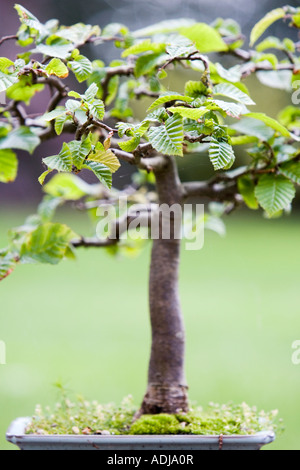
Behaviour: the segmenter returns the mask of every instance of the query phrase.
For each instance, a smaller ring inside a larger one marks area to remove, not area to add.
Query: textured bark
[[[175,237],[175,220],[171,220],[171,239],[163,239],[160,232],[159,240],[153,240],[153,245],[150,276],[150,311],[152,331],[152,345],[148,379],[148,388],[141,407],[140,414],[177,413],[181,411],[186,412],[188,409],[187,388],[184,370],[185,342],[185,334],[182,314],[180,305],[178,283],[179,273],[180,249],[181,241]],[[171,158],[169,164],[162,172],[156,173],[157,189],[160,203],[169,205],[178,204],[182,205],[183,198],[182,187],[179,180],[175,161]]]

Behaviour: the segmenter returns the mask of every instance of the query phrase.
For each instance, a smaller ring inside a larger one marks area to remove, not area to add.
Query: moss
[[[199,407],[194,407],[188,414],[169,415],[165,414],[155,415],[144,415],[138,420],[134,422],[134,416],[137,410],[131,397],[125,398],[119,407],[114,404],[102,405],[95,401],[89,402],[80,397],[72,402],[63,391],[61,399],[53,411],[48,408],[43,409],[41,406],[37,406],[31,423],[26,430],[28,434],[47,434],[51,435],[78,434],[147,435],[189,434],[198,435],[239,435],[254,434],[263,430],[270,430],[277,431],[276,417],[277,411],[267,413],[263,411],[258,412],[255,407],[251,407],[244,403],[240,405],[230,404],[226,405],[210,404],[206,411]]]
[[[144,415],[132,425],[130,430],[130,434],[135,435],[153,435],[178,434],[179,432],[180,424],[178,420],[175,415],[159,414],[161,415]]]

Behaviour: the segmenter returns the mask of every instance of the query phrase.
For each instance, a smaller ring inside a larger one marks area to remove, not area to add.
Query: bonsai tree
[[[75,250],[82,247],[105,248],[115,252],[128,244],[123,235],[138,220],[138,225],[149,228],[157,207],[183,207],[188,198],[202,198],[219,203],[218,213],[228,213],[243,204],[254,210],[261,207],[268,217],[278,216],[289,208],[295,196],[295,185],[300,183],[300,159],[297,147],[300,121],[299,111],[294,105],[282,110],[277,120],[250,108],[255,105],[244,82],[253,73],[263,84],[291,90],[300,70],[297,36],[297,30],[300,26],[300,8],[284,7],[269,12],[252,30],[249,50],[242,48],[246,41],[236,21],[219,19],[210,25],[190,20],[176,20],[164,22],[133,32],[121,24],[112,24],[103,29],[83,24],[66,27],[52,19],[44,24],[22,6],[15,5],[22,24],[16,35],[1,38],[0,44],[14,39],[21,48],[17,58],[0,57],[0,91],[6,93],[6,104],[0,109],[0,182],[7,183],[15,180],[19,168],[15,148],[32,153],[42,142],[57,139],[57,153],[53,156],[41,155],[45,170],[34,184],[42,185],[46,194],[35,215],[27,219],[24,225],[11,231],[8,246],[0,252],[0,278],[4,279],[21,263],[49,263],[54,265],[66,257],[73,257]],[[165,213],[159,219],[158,231],[153,241],[150,275],[150,313],[152,329],[152,346],[147,388],[139,414],[149,414],[186,412],[189,408],[188,391],[184,368],[185,332],[178,291],[178,274],[181,244],[176,211],[169,210],[170,235],[165,238],[162,228]],[[128,197],[128,211],[119,211],[104,239],[102,232],[89,239],[78,235],[65,225],[52,222],[56,208],[70,201],[72,206],[94,212],[100,207],[116,207],[120,198]],[[185,155],[193,153],[197,161],[209,159],[216,173],[211,179],[184,183],[180,181],[177,165]],[[105,45],[112,42],[120,51],[120,58],[107,65],[99,59],[91,61],[81,52],[84,45]],[[128,164],[136,168],[131,185],[122,189],[112,189],[112,176],[122,164]],[[261,37],[274,22],[281,19],[296,29],[293,38]],[[30,101],[38,93],[42,104],[50,96],[38,115],[30,114]],[[90,185],[79,176],[84,171],[93,172],[100,181]],[[184,87],[173,86],[179,67],[187,79]],[[82,86],[70,86],[72,74]],[[131,207],[139,201],[138,211]],[[151,185],[155,184],[156,196]]]

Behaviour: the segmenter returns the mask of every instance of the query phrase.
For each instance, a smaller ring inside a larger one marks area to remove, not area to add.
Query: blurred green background
[[[183,252],[181,272],[181,293],[187,332],[187,372],[191,400],[205,406],[211,401],[222,403],[243,401],[267,410],[278,409],[287,431],[269,448],[300,450],[300,406],[299,401],[300,367],[292,364],[292,343],[300,337],[299,292],[299,214],[296,209],[292,216],[276,220],[264,220],[259,213],[239,211],[226,219],[228,233],[225,239],[207,231],[204,249],[198,252]],[[5,341],[7,349],[7,365],[0,365],[0,449],[12,449],[5,441],[5,430],[15,417],[32,415],[36,404],[54,404],[58,397],[53,382],[60,380],[73,392],[104,403],[112,401],[120,402],[125,395],[132,394],[138,405],[145,391],[150,344],[147,291],[150,246],[136,259],[114,259],[101,250],[79,251],[77,262],[65,262],[54,268],[46,266],[23,266],[0,285],[0,340]],[[22,0],[21,3],[44,21],[57,16],[65,25],[81,21],[104,25],[112,21],[121,21],[136,29],[159,20],[177,17],[191,17],[201,21],[212,21],[218,16],[231,17],[240,22],[247,37],[252,26],[266,12],[285,3],[278,0],[252,1],[225,0],[217,5],[206,0],[174,0],[170,3],[159,0],[93,0],[84,3],[77,0],[43,0]],[[0,247],[6,246],[8,229],[21,224],[26,216],[36,210],[27,206],[41,199],[41,190],[36,178],[42,173],[41,158],[55,153],[61,146],[61,140],[40,147],[34,156],[20,155],[20,177],[11,185],[0,184]],[[290,104],[290,93],[267,88],[254,79],[248,83],[253,98],[260,106],[254,110],[265,112],[274,117],[283,106]],[[183,180],[206,178],[212,171],[208,159],[187,158],[180,163]],[[1,0],[0,35],[14,34],[18,23],[11,0]],[[60,219],[82,234],[87,232],[85,215],[74,216],[61,214]],[[115,177],[114,183],[120,188],[130,180],[131,170],[126,165]],[[269,33],[284,37],[289,34],[289,28],[277,22]],[[181,89],[185,77],[170,75],[169,89]],[[5,43],[0,55],[15,54],[12,43]],[[98,50],[94,53],[109,60],[111,51]],[[33,112],[40,112],[40,102],[38,97],[33,103]],[[300,1],[289,1],[292,6],[300,6]]]
[[[292,342],[300,338],[299,291],[299,213],[292,217],[269,221],[247,214],[235,214],[227,218],[228,233],[226,239],[207,231],[204,249],[200,251],[184,251],[181,272],[181,292],[187,332],[187,372],[191,400],[205,406],[211,401],[221,403],[245,401],[266,410],[279,409],[287,431],[269,448],[300,450],[299,401],[300,367],[292,364]],[[80,251],[78,262],[65,261],[56,268],[44,266],[23,266],[0,285],[1,313],[1,338],[7,345],[7,365],[0,366],[0,449],[12,448],[5,442],[4,434],[10,422],[16,417],[32,415],[36,404],[54,404],[57,398],[53,383],[59,379],[73,392],[104,403],[113,401],[120,402],[125,395],[132,394],[137,404],[141,401],[146,385],[147,364],[150,350],[150,333],[147,303],[147,289],[149,248],[139,258],[115,260],[101,250]],[[4,246],[6,229],[23,221],[24,214],[0,212],[0,241]],[[70,219],[66,220],[77,230],[83,230],[85,219]]]

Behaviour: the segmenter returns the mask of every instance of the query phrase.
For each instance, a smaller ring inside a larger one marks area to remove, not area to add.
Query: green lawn
[[[268,410],[278,408],[287,430],[270,448],[300,450],[300,368],[291,363],[291,343],[300,337],[300,309],[299,272],[300,260],[298,215],[278,220],[268,221],[250,215],[236,214],[227,219],[228,234],[225,239],[207,231],[205,246],[202,251],[183,253],[181,276],[181,291],[187,331],[187,372],[191,400],[204,405],[210,401],[221,402],[246,402]],[[146,384],[147,363],[150,345],[150,334],[147,307],[147,286],[149,254],[148,248],[138,259],[115,260],[101,250],[81,251],[77,262],[63,262],[58,267],[38,266],[23,266],[0,285],[0,340],[5,341],[7,348],[7,365],[0,366],[0,449],[12,448],[5,441],[5,430],[15,417],[31,415],[36,403],[53,404],[56,399],[56,392],[52,384],[60,378],[72,391],[103,402],[120,401],[124,395],[132,394],[137,403],[141,400]],[[13,224],[21,224],[23,215],[0,213],[0,235],[1,247],[5,245],[6,231]]]

